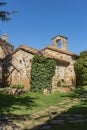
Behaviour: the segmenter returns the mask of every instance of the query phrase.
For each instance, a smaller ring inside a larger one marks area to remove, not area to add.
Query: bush
[[[69,84],[65,84],[60,81],[58,81],[57,84],[58,87],[62,87],[67,88],[68,87],[69,89],[70,85]]]
[[[61,87],[61,81],[58,81],[57,84],[58,87]]]
[[[9,87],[19,89],[23,89],[24,87],[24,85],[20,84],[13,84]]]
[[[87,58],[87,50],[83,51],[80,53],[80,58]]]
[[[50,91],[51,91],[52,85],[52,78],[55,72],[56,65],[56,61],[51,59],[48,59],[42,56],[35,55],[33,58],[31,70],[31,91],[36,92],[44,92],[42,91],[46,88]]]
[[[66,88],[70,88],[71,85],[67,84],[63,84],[62,87]]]
[[[76,76],[76,82],[77,86],[87,85],[87,51],[82,51],[80,54],[80,58],[76,61],[74,65]]]

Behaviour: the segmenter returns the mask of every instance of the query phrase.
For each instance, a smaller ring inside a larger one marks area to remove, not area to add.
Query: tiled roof
[[[13,52],[11,53],[13,54],[20,50],[22,50],[29,53],[33,54],[37,54],[38,50],[30,47],[28,47],[24,45],[20,45],[19,48],[18,48]]]
[[[69,65],[70,61],[65,60],[67,59],[62,59],[56,56],[48,54],[43,54],[44,57],[56,60],[57,61],[59,61],[63,63],[68,63]]]
[[[58,35],[54,37],[50,40],[56,39],[54,38],[58,37],[61,37],[67,39],[69,39],[67,37],[60,35]]]
[[[33,48],[22,45],[20,45],[19,48],[30,53],[36,54],[38,51],[38,50]]]
[[[24,45],[20,45],[19,48],[16,49],[12,54],[12,55],[16,53],[17,51],[22,50],[28,53],[30,53],[34,55],[35,54],[39,54],[40,53],[47,58],[55,59],[56,60],[60,61],[64,63],[69,63],[71,62],[65,59],[59,58],[58,56],[47,54],[49,53],[44,53],[43,54],[44,50],[49,49],[53,51],[54,51],[64,54],[72,56],[76,59],[80,57],[79,56],[73,53],[63,50],[58,49],[52,46],[48,46],[41,50],[40,51],[36,49],[29,47],[28,47]]]
[[[47,49],[51,49],[50,50],[58,52],[64,54],[72,56],[77,59],[78,57],[79,59],[79,55],[75,54],[71,52],[69,52],[65,50],[59,49],[53,46],[47,46],[41,50],[43,51]]]

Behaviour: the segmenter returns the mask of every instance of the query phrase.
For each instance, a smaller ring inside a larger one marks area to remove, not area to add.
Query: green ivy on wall
[[[55,72],[56,65],[56,61],[51,59],[48,59],[42,56],[35,55],[33,58],[31,70],[31,91],[36,92],[43,92],[43,91],[45,88],[49,90],[50,91],[51,91],[52,85],[52,78]]]

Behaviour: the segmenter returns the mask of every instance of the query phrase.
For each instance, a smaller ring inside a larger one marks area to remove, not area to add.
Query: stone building
[[[52,80],[52,89],[53,91],[57,90],[57,82],[60,81],[64,84],[70,85],[74,87],[75,87],[76,81],[74,69],[74,63],[79,56],[75,54],[68,51],[67,38],[63,36],[58,35],[52,39],[52,44],[51,46],[47,46],[41,50],[39,50],[29,47],[22,45],[20,45],[18,49],[13,50],[13,46],[8,43],[7,42],[7,36],[5,35],[3,35],[0,41],[0,83],[1,85],[7,87],[5,86],[9,86],[12,84],[22,84],[25,86],[25,90],[30,90],[30,76],[32,61],[32,59],[34,55],[39,53],[40,52],[43,56],[48,58],[55,59],[57,64],[56,67],[55,73]]]
[[[5,57],[13,52],[14,48],[14,46],[10,45],[12,44],[7,43],[7,36],[5,33],[2,37],[1,39],[0,37],[0,88],[3,84],[3,76],[4,72],[3,71],[4,65],[4,61]]]

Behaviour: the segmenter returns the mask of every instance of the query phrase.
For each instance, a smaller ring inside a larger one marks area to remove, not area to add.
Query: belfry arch
[[[62,49],[62,41],[60,40],[55,41],[57,42],[57,48]]]
[[[59,35],[57,36],[52,39],[52,46],[53,46],[59,49],[68,51],[67,42],[67,37],[66,37]]]

